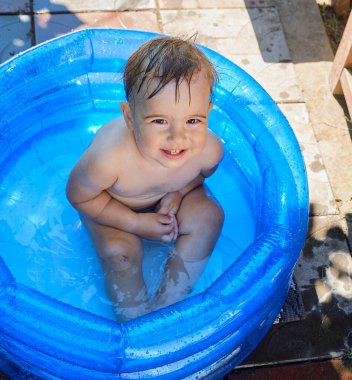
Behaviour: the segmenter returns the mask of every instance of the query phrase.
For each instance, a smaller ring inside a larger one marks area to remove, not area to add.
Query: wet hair
[[[124,70],[123,79],[127,101],[133,102],[142,89],[146,90],[143,95],[150,99],[165,87],[169,83],[174,80],[175,82],[175,101],[179,100],[179,88],[180,84],[183,80],[187,80],[190,94],[190,84],[193,76],[202,71],[204,72],[209,81],[210,94],[218,78],[217,73],[213,65],[201,50],[192,41],[179,38],[169,37],[163,37],[150,40],[137,49],[128,60]]]

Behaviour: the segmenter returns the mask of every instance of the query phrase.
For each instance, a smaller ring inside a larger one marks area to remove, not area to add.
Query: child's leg
[[[109,227],[101,225],[87,218],[82,219],[89,232],[93,242],[104,271],[106,291],[112,302],[115,314],[120,322],[128,320],[144,314],[148,312],[147,305],[147,291],[143,277],[142,268],[143,250],[140,238],[132,234]]]
[[[179,236],[174,246],[174,251],[170,256],[167,262],[162,283],[154,302],[154,308],[157,309],[163,307],[183,299],[192,291],[194,286],[204,269],[212,252],[222,228],[224,217],[223,210],[215,201],[207,195],[204,186],[200,186],[185,196],[178,211],[177,218],[179,229]]]

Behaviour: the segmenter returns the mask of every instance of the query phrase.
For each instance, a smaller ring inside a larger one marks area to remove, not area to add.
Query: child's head
[[[209,82],[209,93],[211,94],[214,83],[217,81],[217,74],[215,69],[206,56],[197,48],[193,42],[179,38],[165,37],[151,40],[144,44],[132,54],[126,65],[124,73],[124,83],[127,101],[133,103],[138,95],[150,99],[165,87],[169,82],[175,81],[175,102],[179,97],[179,86],[181,82],[185,80],[189,86],[194,75],[199,74],[202,70]]]

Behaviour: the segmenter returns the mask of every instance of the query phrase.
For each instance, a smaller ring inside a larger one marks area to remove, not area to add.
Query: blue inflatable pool
[[[225,156],[218,170],[206,183],[224,208],[226,220],[222,234],[202,279],[188,299],[121,325],[113,320],[108,302],[105,298],[99,265],[77,214],[65,199],[64,189],[71,168],[102,124],[119,113],[119,103],[124,97],[121,75],[124,64],[131,53],[155,34],[122,30],[91,29],[64,36],[30,49],[0,66],[0,314],[0,370],[16,379],[40,378],[45,379],[219,379],[245,358],[257,345],[275,320],[285,299],[294,267],[304,242],[308,215],[308,193],[305,169],[298,143],[288,123],[272,99],[249,75],[214,51],[202,48],[217,69],[220,79],[214,93],[214,107],[209,126],[224,140]]]

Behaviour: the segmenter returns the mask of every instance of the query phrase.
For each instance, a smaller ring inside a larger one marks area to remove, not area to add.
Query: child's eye
[[[164,119],[156,119],[152,120],[152,124],[153,123],[162,125],[167,124],[167,121]]]
[[[201,120],[199,119],[190,119],[186,122],[189,124],[196,124],[201,123]]]

